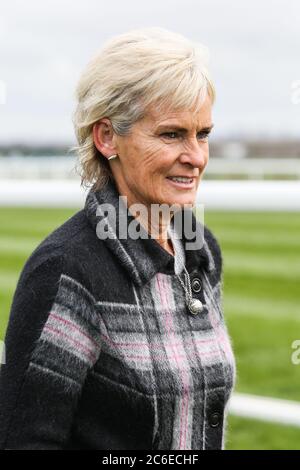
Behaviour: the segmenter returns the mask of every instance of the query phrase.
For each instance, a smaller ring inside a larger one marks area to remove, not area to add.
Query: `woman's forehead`
[[[211,120],[210,107],[209,105],[203,105],[199,111],[194,111],[186,109],[175,110],[171,108],[159,109],[155,109],[154,106],[148,109],[146,115],[146,119],[150,125],[159,126],[165,126],[172,125],[188,129],[191,128],[195,128],[204,126],[212,126]]]

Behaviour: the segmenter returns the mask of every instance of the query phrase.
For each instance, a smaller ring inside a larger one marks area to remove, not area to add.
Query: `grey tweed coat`
[[[118,206],[119,196],[113,180],[100,191],[89,190],[84,207],[41,242],[28,259],[21,273],[13,299],[5,338],[6,360],[0,371],[0,449],[145,449],[197,449],[224,449],[228,400],[234,387],[236,374],[235,361],[222,310],[222,258],[219,244],[209,229],[204,225],[204,244],[199,250],[186,250],[186,267],[190,273],[193,295],[204,303],[204,310],[196,315],[190,314],[186,307],[184,291],[174,271],[174,258],[152,238],[122,239],[115,236],[113,225],[109,226],[111,238],[99,239],[96,232],[97,224],[106,215],[99,209],[104,202]],[[126,211],[127,223],[135,219]],[[194,228],[200,226],[193,215]]]

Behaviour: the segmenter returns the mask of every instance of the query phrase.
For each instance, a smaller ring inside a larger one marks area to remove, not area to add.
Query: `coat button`
[[[194,278],[192,281],[191,286],[194,293],[197,293],[201,291],[202,287],[201,282],[199,278]]]
[[[215,412],[210,415],[209,422],[211,426],[212,427],[216,427],[220,425],[221,420],[221,416],[219,412]]]

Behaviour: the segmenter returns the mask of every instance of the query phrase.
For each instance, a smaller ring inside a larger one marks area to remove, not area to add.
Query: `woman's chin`
[[[175,205],[181,208],[184,208],[184,206],[194,206],[195,202],[195,195],[189,194],[183,195],[183,194],[179,197],[178,195],[177,197],[171,196],[167,198],[164,202],[164,203],[170,205],[168,206]]]
[[[197,192],[195,183],[192,188],[178,188],[176,187],[168,188],[168,191],[165,192],[164,197],[167,201],[166,203],[170,205],[174,204],[179,205],[182,207],[185,205],[193,206],[195,204]]]

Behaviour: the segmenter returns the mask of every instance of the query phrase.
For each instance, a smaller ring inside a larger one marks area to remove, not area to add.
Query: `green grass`
[[[247,419],[242,419],[235,416],[229,416],[225,442],[225,450],[300,450],[300,432],[299,428],[282,425]]]
[[[295,339],[300,339],[300,213],[216,212],[205,213],[205,222],[212,230],[220,242],[223,256],[224,276],[223,301],[225,316],[231,337],[236,358],[238,374],[236,391],[300,401],[300,367],[291,363],[292,343]],[[300,449],[300,429],[292,427],[229,416],[227,449]]]
[[[300,401],[300,367],[291,363],[292,342],[300,337],[300,215],[296,213],[216,212],[207,212],[205,216],[205,223],[214,233],[221,245],[223,257],[224,278],[223,304],[228,329],[231,336],[237,364],[237,380],[236,391]],[[21,270],[27,258],[40,241],[54,229],[75,213],[77,209],[44,209],[0,208],[0,339],[4,338],[12,297]],[[230,416],[228,421],[227,442],[226,449],[300,449],[300,429],[255,421]]]
[[[300,365],[296,366],[291,362],[292,342],[300,337],[300,215],[296,213],[250,213],[228,212],[211,212],[206,215],[205,223],[212,229],[221,244],[224,263],[224,310],[236,357],[238,373],[237,391],[300,401]]]

